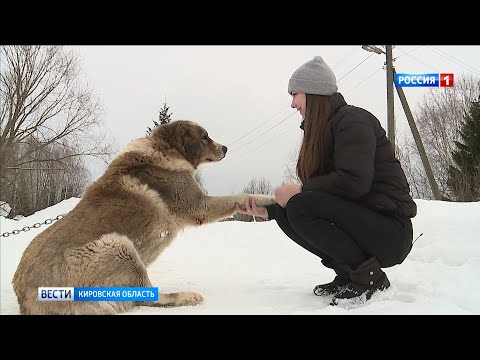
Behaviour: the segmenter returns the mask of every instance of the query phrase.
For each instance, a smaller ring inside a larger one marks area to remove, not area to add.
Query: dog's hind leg
[[[68,265],[69,282],[76,287],[152,287],[145,266],[133,244],[128,237],[114,233],[102,235],[100,239],[66,251],[65,255]],[[135,302],[113,302],[100,301],[96,302],[72,302],[67,305],[71,314],[110,314],[127,311],[135,306]]]
[[[70,270],[78,275],[74,286],[97,287],[152,287],[145,267],[133,244],[128,237],[114,233],[103,235],[100,239],[68,251],[67,259],[70,264]],[[145,301],[127,302],[76,302],[70,303],[75,306],[74,313],[88,313],[107,314],[126,311],[136,306],[171,306],[194,305],[200,303],[203,299],[201,295],[193,292],[180,292],[167,294],[159,293],[159,300],[154,302]]]

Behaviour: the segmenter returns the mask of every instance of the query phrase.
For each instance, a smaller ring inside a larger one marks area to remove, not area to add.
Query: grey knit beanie
[[[331,95],[337,92],[338,87],[337,87],[335,75],[331,69],[320,56],[315,56],[313,59],[300,66],[293,74],[288,83],[288,92],[291,94],[300,92],[303,93],[319,95]]]

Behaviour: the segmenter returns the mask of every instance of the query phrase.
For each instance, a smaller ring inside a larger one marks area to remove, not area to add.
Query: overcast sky
[[[365,108],[374,114],[386,129],[386,76],[384,68],[385,55],[367,52],[358,45],[346,46],[75,46],[82,60],[83,78],[91,87],[105,109],[104,118],[106,131],[115,139],[120,149],[134,139],[145,135],[147,127],[151,127],[166,98],[173,120],[185,119],[195,121],[205,127],[213,139],[229,147],[227,155],[221,162],[200,167],[205,186],[209,194],[218,195],[240,192],[251,179],[265,177],[274,186],[281,184],[286,165],[291,161],[303,133],[299,128],[301,116],[290,108],[291,97],[287,92],[288,79],[300,65],[318,55],[322,56],[335,72],[339,89],[348,103]],[[456,76],[466,74],[480,77],[480,46],[457,46],[403,45],[394,47],[395,66],[397,73],[452,73]],[[399,100],[395,92],[395,111],[398,138],[403,132],[409,136],[407,123]],[[427,88],[405,88],[404,91],[412,111],[428,90]],[[94,180],[103,172],[104,168],[94,163],[90,164]]]

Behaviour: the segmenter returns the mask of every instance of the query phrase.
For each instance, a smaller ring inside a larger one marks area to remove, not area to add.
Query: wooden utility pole
[[[425,149],[411,112],[407,101],[403,91],[402,87],[396,87],[398,95],[402,104],[405,113],[416,144],[418,150],[425,170],[432,190],[433,195],[435,200],[443,200],[437,184],[434,178],[433,172],[430,165]],[[393,76],[395,72],[393,68]]]
[[[392,45],[385,45],[386,53],[386,65],[387,87],[387,136],[391,143],[393,148],[394,152],[396,152],[395,139],[395,130],[394,107],[394,77],[393,58]]]
[[[375,46],[363,45],[362,48],[367,51],[386,55],[387,91],[387,136],[393,147],[394,152],[396,152],[395,139],[394,103],[393,91],[395,70],[393,66],[393,45],[385,45],[385,51]],[[402,88],[400,87],[396,87],[398,95],[400,99],[409,124],[426,173],[432,190],[433,195],[435,200],[442,200],[442,197],[435,179],[419,133],[412,115]]]

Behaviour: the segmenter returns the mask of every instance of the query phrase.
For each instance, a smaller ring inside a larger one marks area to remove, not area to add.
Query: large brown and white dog
[[[208,196],[202,191],[194,177],[195,171],[200,164],[222,160],[228,148],[212,140],[205,129],[192,121],[175,121],[155,128],[150,135],[133,141],[113,159],[103,175],[89,186],[75,208],[64,217],[34,238],[24,252],[13,279],[13,285],[22,314],[112,314],[129,310],[138,305],[163,306],[197,305],[203,301],[202,295],[192,292],[160,293],[158,302],[109,302],[37,301],[38,287],[152,287],[145,268],[162,253],[183,228],[214,222],[234,214],[237,202],[243,209],[247,196],[254,196],[258,206],[265,206],[276,202],[272,196],[244,194],[225,196]]]

